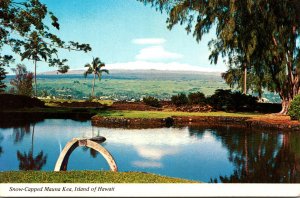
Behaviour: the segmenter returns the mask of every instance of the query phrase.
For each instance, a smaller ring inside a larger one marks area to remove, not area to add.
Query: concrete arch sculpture
[[[93,141],[88,139],[84,139],[74,138],[66,144],[66,145],[60,154],[60,155],[56,163],[54,171],[63,171],[67,170],[68,161],[71,154],[77,147],[84,146],[91,148],[97,151],[104,157],[108,164],[112,172],[117,172],[118,170],[117,166],[111,154],[103,147],[99,144]]]

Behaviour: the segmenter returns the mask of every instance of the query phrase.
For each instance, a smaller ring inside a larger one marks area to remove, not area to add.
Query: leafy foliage
[[[0,93],[4,92],[6,87],[7,87],[4,82],[3,82],[6,77],[6,73],[4,68],[0,65]]]
[[[82,51],[87,52],[92,50],[89,44],[80,44],[77,42],[71,41],[67,43],[51,32],[54,27],[57,31],[60,28],[57,17],[51,12],[49,12],[47,6],[38,0],[25,0],[21,1],[9,0],[1,0],[0,5],[0,66],[7,66],[15,60],[11,54],[2,54],[2,48],[6,47],[5,53],[12,53],[20,55],[22,60],[26,59],[34,61],[35,67],[35,84],[36,84],[36,62],[41,61],[49,62],[49,66],[54,66],[58,67],[58,72],[65,73],[70,68],[66,64],[67,60],[58,58],[57,48],[60,48],[69,50]],[[44,21],[49,21],[47,17],[50,17],[51,25],[52,29]],[[35,86],[35,94],[37,97],[37,84]]]
[[[290,110],[289,108],[288,115],[292,118],[290,119],[296,120],[300,120],[300,95],[297,95],[291,103]]]
[[[255,97],[242,94],[240,92],[236,92],[232,93],[231,90],[225,90],[217,89],[214,94],[207,99],[209,104],[215,109],[217,110],[234,111],[247,111],[251,110],[251,111],[255,110],[255,109],[257,102],[257,98]]]
[[[21,55],[22,59],[27,58],[39,61],[42,57],[44,60],[49,59],[53,66],[56,65],[61,67],[60,63],[64,62],[59,59],[51,57],[54,55],[57,56],[57,52],[56,48],[62,48],[70,50],[82,51],[87,52],[91,50],[91,47],[87,44],[80,44],[77,42],[71,41],[67,43],[51,32],[51,28],[44,22],[50,17],[51,26],[55,29],[59,30],[58,18],[51,12],[49,12],[47,6],[38,0],[25,0],[21,1],[7,0],[1,0],[0,7],[1,8],[0,15],[0,47],[6,46],[11,48],[12,52],[16,53]],[[0,61],[8,61],[12,60],[11,55],[0,55]],[[38,49],[42,49],[43,52],[38,55]]]
[[[36,98],[32,98],[28,96],[21,95],[5,94],[0,94],[0,110],[7,109],[17,109],[26,108],[41,107],[45,107],[44,102]]]
[[[177,106],[180,106],[188,104],[188,99],[186,95],[187,94],[181,93],[177,95],[173,95],[171,98],[172,103]]]
[[[300,50],[298,41],[300,37],[300,1],[292,0],[262,0],[236,1],[232,0],[216,1],[205,1],[183,0],[173,1],[151,0],[137,0],[146,4],[150,4],[158,9],[162,11],[166,11],[169,15],[167,20],[168,28],[172,29],[176,24],[185,25],[188,33],[192,32],[198,42],[213,28],[216,27],[216,38],[209,41],[209,47],[211,51],[209,58],[211,62],[216,64],[220,56],[227,57],[229,69],[224,76],[223,76],[228,84],[241,86],[243,82],[241,75],[243,71],[243,65],[247,65],[247,71],[251,85],[248,87],[261,94],[264,89],[278,93],[283,101],[281,114],[285,114],[290,101],[300,92]]]
[[[18,64],[17,67],[12,69],[12,70],[15,74],[15,78],[10,81],[10,84],[16,88],[16,93],[20,95],[22,95],[31,96],[33,92],[33,88],[32,84],[33,78],[33,74],[32,72],[28,72],[25,66],[25,65]]]
[[[188,96],[188,102],[191,104],[202,104],[206,102],[206,100],[205,95],[201,92],[197,92],[193,93],[189,93]]]
[[[106,73],[109,74],[109,71],[107,69],[103,69],[101,68],[105,67],[105,63],[100,60],[100,58],[96,57],[97,58],[93,58],[93,60],[91,64],[89,64],[89,63],[84,66],[88,68],[84,73],[84,77],[86,78],[88,74],[94,74],[92,90],[91,97],[94,97],[94,92],[95,82],[96,74],[98,77],[99,81],[100,81],[102,77],[102,73]]]
[[[150,96],[146,96],[148,97],[143,97],[143,102],[147,105],[154,107],[161,107],[161,105],[158,99],[154,97]]]

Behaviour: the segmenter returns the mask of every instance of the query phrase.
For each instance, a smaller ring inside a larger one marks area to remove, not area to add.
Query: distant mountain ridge
[[[195,74],[210,75],[214,75],[220,76],[221,72],[212,72],[194,71],[188,71],[170,70],[157,70],[152,69],[148,70],[109,70],[111,74],[124,73],[122,74],[131,73],[139,74],[146,73],[150,75],[153,74],[160,74],[164,73],[169,74]],[[42,72],[37,75],[75,75],[82,74],[86,71],[84,70],[69,70],[67,73],[63,74],[61,74],[56,71],[52,71]]]

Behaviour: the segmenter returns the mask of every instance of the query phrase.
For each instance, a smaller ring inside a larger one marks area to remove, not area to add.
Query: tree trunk
[[[91,97],[94,97],[94,92],[95,82],[96,74],[94,72],[94,76],[92,89],[92,93]]]
[[[291,104],[291,101],[293,100],[285,98],[283,99],[282,100],[282,110],[278,113],[281,115],[287,115],[289,108]]]
[[[37,66],[37,62],[35,59],[34,64],[35,70],[34,74],[35,88],[35,97],[37,97],[37,86],[36,73]]]
[[[245,96],[247,93],[247,66],[245,62],[244,64],[244,92]]]

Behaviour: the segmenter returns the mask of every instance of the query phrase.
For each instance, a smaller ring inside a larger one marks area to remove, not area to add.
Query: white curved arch
[[[118,170],[117,166],[111,154],[103,147],[99,144],[93,141],[86,139],[82,139],[74,138],[66,144],[66,145],[60,154],[55,166],[54,171],[57,171],[66,170],[68,159],[71,154],[77,147],[81,146],[85,146],[93,149],[97,151],[104,157],[108,164],[112,172],[117,172]]]

